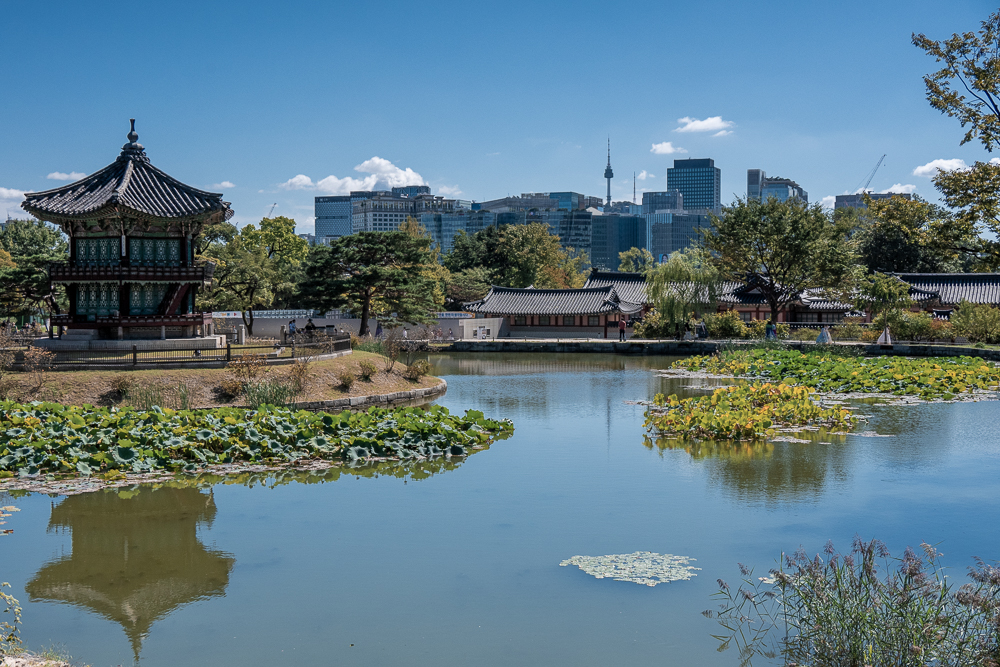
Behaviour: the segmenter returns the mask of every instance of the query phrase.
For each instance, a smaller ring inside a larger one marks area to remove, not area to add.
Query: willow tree
[[[647,272],[647,294],[663,326],[674,331],[679,339],[684,326],[695,312],[702,312],[715,308],[721,284],[719,272],[706,252],[697,248],[672,253],[666,261]]]

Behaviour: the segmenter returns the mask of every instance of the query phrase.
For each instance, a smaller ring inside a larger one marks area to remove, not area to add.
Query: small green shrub
[[[863,324],[865,318],[857,317],[845,317],[841,323],[831,328],[831,335],[838,340],[859,340],[864,330]]]
[[[117,372],[112,378],[109,384],[110,391],[115,393],[121,398],[126,398],[130,392],[136,385],[135,377],[128,372]]]
[[[746,338],[748,334],[748,330],[746,325],[741,318],[738,312],[734,310],[729,310],[721,313],[713,314],[706,314],[703,319],[710,338],[735,339]]]
[[[956,310],[951,314],[951,321],[955,334],[964,337],[973,342],[996,343],[1000,342],[1000,309],[986,304],[973,304],[963,300]]]
[[[890,330],[895,337],[901,340],[917,341],[930,339],[933,332],[933,318],[929,313],[923,312],[916,313],[905,311],[890,318]]]
[[[663,316],[654,308],[645,315],[642,321],[634,325],[634,337],[644,339],[652,339],[673,338],[676,334],[676,328],[670,326]]]
[[[359,374],[362,380],[368,382],[377,374],[378,370],[376,365],[371,360],[364,359],[359,362]]]
[[[430,370],[430,363],[426,360],[420,359],[415,361],[407,367],[403,374],[406,379],[413,381],[417,381],[423,376],[428,374]]]
[[[340,388],[345,391],[349,391],[355,382],[355,375],[350,369],[342,369],[337,375]]]
[[[797,328],[792,332],[791,336],[794,340],[805,341],[815,341],[818,336],[819,336],[820,330],[815,328]]]

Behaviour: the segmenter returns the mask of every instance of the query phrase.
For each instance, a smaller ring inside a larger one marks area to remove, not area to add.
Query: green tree
[[[647,290],[650,301],[662,325],[673,330],[677,337],[681,337],[683,328],[695,311],[706,311],[716,307],[721,282],[718,270],[704,250],[695,248],[672,253],[666,261],[647,272]]]
[[[446,294],[449,310],[461,310],[463,303],[474,301],[482,298],[489,292],[491,285],[489,273],[484,267],[473,267],[451,274],[446,289]]]
[[[300,287],[301,301],[305,306],[325,311],[337,308],[345,308],[359,315],[361,336],[369,333],[369,319],[373,316],[392,322],[431,323],[434,307],[434,282],[421,273],[421,269],[431,261],[430,242],[426,237],[413,237],[403,231],[388,232],[362,232],[336,239],[327,247],[320,247],[310,254],[305,270],[305,278]]]
[[[582,285],[585,280],[584,268],[589,262],[587,256],[570,248],[562,249],[558,236],[552,234],[547,225],[535,222],[521,225],[490,226],[471,235],[460,233],[455,236],[453,250],[444,257],[444,265],[453,273],[479,267],[486,269],[492,284],[513,287],[566,287]]]
[[[942,67],[924,78],[927,99],[932,107],[951,117],[958,119],[962,127],[967,129],[960,145],[978,139],[989,153],[1000,144],[1000,11],[992,14],[982,23],[980,31],[955,34],[943,41],[935,41],[922,34],[912,34],[912,43],[934,58]],[[1000,165],[978,160],[970,169],[949,172],[939,171],[934,182],[948,206],[959,209],[949,232],[963,240],[953,248],[975,260],[979,268],[994,270],[1000,266],[1000,243],[996,240],[1000,231]]]
[[[702,233],[704,247],[714,254],[714,262],[724,280],[753,280],[770,307],[772,321],[777,321],[779,311],[798,298],[805,288],[837,287],[850,277],[855,257],[848,243],[849,226],[832,218],[818,205],[809,205],[795,198],[784,202],[771,198],[762,202],[752,198],[738,200],[733,205],[724,207],[722,217],[713,216],[713,226]]]
[[[49,284],[47,265],[52,262],[66,262],[69,258],[69,248],[66,236],[58,229],[47,223],[32,219],[8,221],[0,235],[0,249],[9,255],[9,261],[0,261],[0,302],[9,314],[28,314],[41,309],[58,314],[67,304],[62,286]]]
[[[277,263],[268,257],[264,247],[247,244],[247,240],[241,233],[227,243],[214,243],[208,248],[206,256],[216,263],[212,287],[202,296],[202,307],[214,310],[239,310],[248,333],[253,335],[254,311],[271,307],[274,303],[276,290],[282,283]]]
[[[269,259],[274,259],[281,265],[296,265],[305,260],[309,252],[308,242],[295,234],[295,220],[282,216],[274,218],[262,218],[259,229],[253,224],[246,225],[240,232],[248,247],[262,248]]]
[[[856,212],[858,216],[852,239],[860,260],[870,272],[941,272],[961,270],[960,254],[955,245],[975,243],[973,239],[961,239],[956,235],[950,212],[942,207],[931,204],[916,196],[911,199],[895,196],[888,199],[873,200],[866,195],[867,209],[847,209]]]
[[[628,272],[638,272],[645,273],[653,269],[656,265],[655,259],[648,249],[634,247],[626,251],[619,253],[620,264],[617,270]]]
[[[874,322],[881,315],[883,331],[888,325],[889,321],[900,314],[902,310],[912,304],[912,300],[909,296],[910,285],[897,277],[881,273],[875,273],[860,279],[855,294],[854,302],[856,309],[869,311],[872,315]]]

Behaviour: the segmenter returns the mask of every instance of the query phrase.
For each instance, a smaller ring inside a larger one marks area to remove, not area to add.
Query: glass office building
[[[668,211],[680,210],[684,208],[683,202],[684,198],[682,193],[678,190],[661,192],[643,192],[642,197],[642,213],[647,214],[653,214],[659,211]]]
[[[808,203],[808,195],[806,191],[794,181],[790,179],[778,178],[764,178],[761,190],[760,198],[765,201],[770,198],[773,198],[783,202],[792,199],[798,199],[804,202]]]
[[[602,267],[616,271],[620,263],[619,254],[633,248],[649,248],[651,244],[649,223],[646,216],[634,215],[605,214],[592,216],[591,262],[594,267]]]
[[[332,239],[352,234],[352,204],[350,196],[319,196],[314,199],[315,233],[316,241],[320,244],[328,244]]]
[[[721,170],[714,166],[714,159],[678,159],[674,161],[674,167],[667,170],[667,190],[679,190],[683,197],[683,206],[684,210],[699,209],[719,210],[721,206]]]

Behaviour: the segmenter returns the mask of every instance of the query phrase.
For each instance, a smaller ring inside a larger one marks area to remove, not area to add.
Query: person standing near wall
[[[625,316],[620,313],[618,326],[619,330],[619,341],[626,341],[626,325]]]

